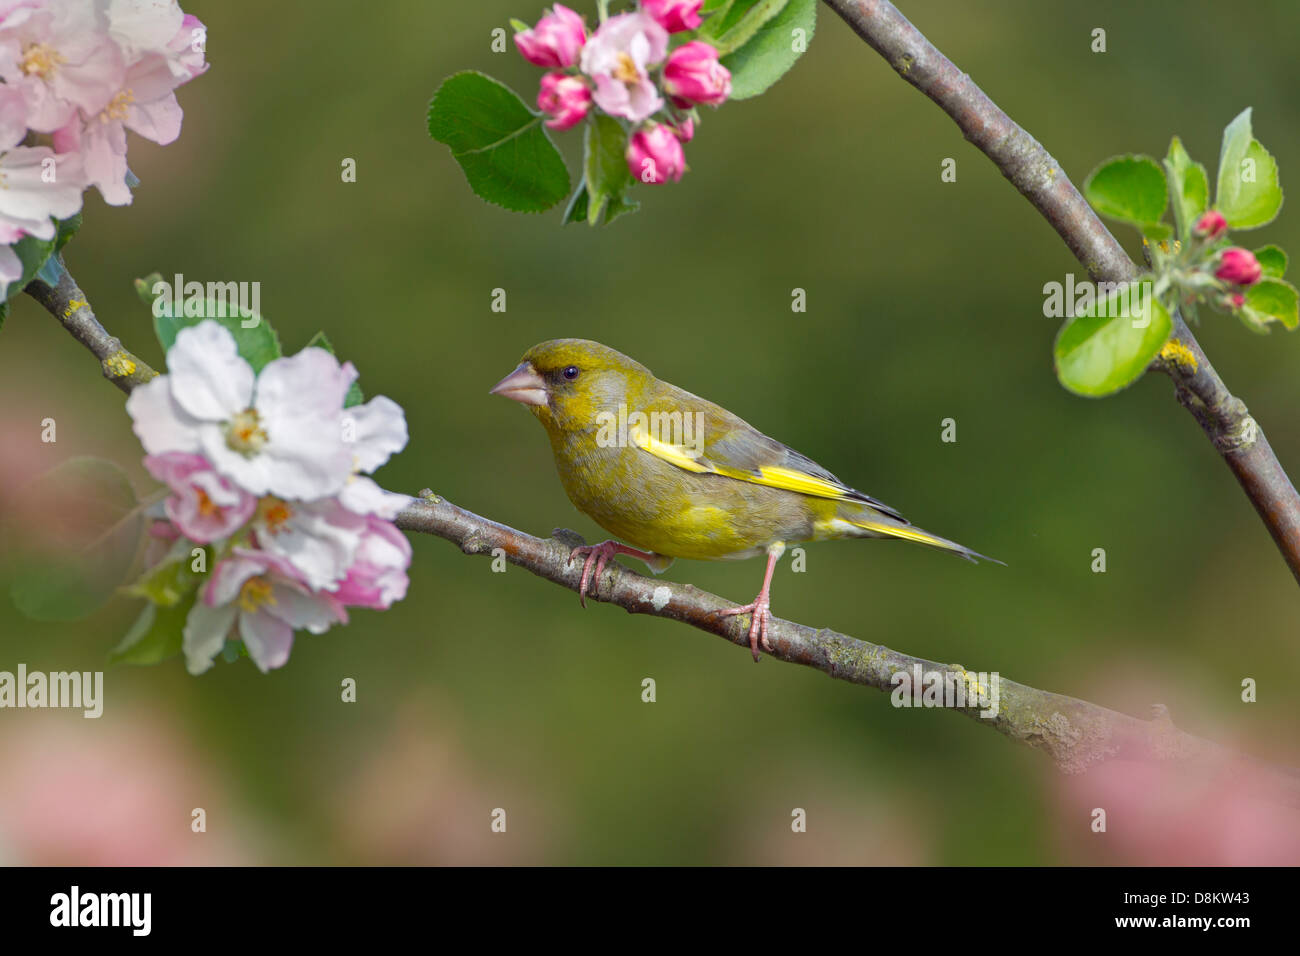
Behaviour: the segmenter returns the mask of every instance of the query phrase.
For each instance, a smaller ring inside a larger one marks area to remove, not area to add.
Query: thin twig
[[[1124,282],[1137,276],[1137,268],[1046,149],[1016,123],[942,53],[887,0],[823,0],[904,79],[936,103],[1048,221],[1095,281]],[[1190,411],[1232,471],[1270,533],[1292,573],[1300,582],[1300,496],[1244,403],[1230,393],[1181,317],[1175,314],[1172,338],[1154,366],[1172,378],[1179,402]]]
[[[1300,807],[1300,771],[1269,765],[1179,730],[1164,715],[1146,722],[1079,699],[1040,690],[998,677],[996,714],[982,716],[991,703],[967,698],[965,706],[951,707],[1013,739],[1048,753],[1062,771],[1076,773],[1108,758],[1159,760],[1185,770],[1244,777],[1258,792],[1273,800]],[[932,662],[838,633],[773,618],[768,632],[773,658],[818,669],[830,677],[892,693],[898,685],[897,675],[923,675],[943,686],[969,688],[972,680],[988,685],[993,677],[968,671],[961,665]],[[457,544],[467,554],[502,555],[507,561],[555,584],[578,591],[582,563],[570,561],[571,549],[583,542],[577,535],[559,529],[551,539],[540,539],[458,507],[426,490],[397,516],[396,524],[405,531],[432,534]],[[735,604],[688,584],[655,581],[612,562],[593,584],[591,596],[633,612],[679,621],[748,649],[748,620],[718,614]],[[79,287],[68,277],[55,288],[35,281],[25,289],[95,355],[126,353],[95,317]],[[156,373],[132,355],[136,376],[108,376],[125,393]]]

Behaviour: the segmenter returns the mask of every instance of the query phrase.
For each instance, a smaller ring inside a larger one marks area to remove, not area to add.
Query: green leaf
[[[589,199],[585,178],[580,183],[566,207],[562,224],[581,223],[586,221]]]
[[[173,315],[172,304],[164,297],[159,297],[153,304],[155,333],[165,352],[171,349],[181,329],[194,326],[208,319],[215,321],[230,331],[234,338],[239,355],[246,360],[257,374],[268,363],[282,355],[279,339],[269,322],[254,313],[243,315],[234,314],[237,310],[234,303],[210,299],[184,299],[184,315]]]
[[[540,212],[553,206],[569,194],[570,179],[562,157],[545,132],[540,115],[534,114],[516,94],[499,82],[478,72],[466,71],[447,78],[435,94],[428,112],[428,126],[431,137],[447,145],[463,170],[472,190],[482,199],[514,211]]]
[[[1120,390],[1138,379],[1172,333],[1172,321],[1164,306],[1152,295],[1149,278],[1100,296],[1084,314],[1068,320],[1059,333],[1054,350],[1057,375],[1063,386],[1074,393],[1091,397],[1104,396]],[[1134,286],[1144,286],[1142,293],[1135,293]]]
[[[347,408],[364,403],[365,399],[357,380],[353,381],[346,394],[343,407]],[[337,355],[331,343],[323,331],[318,331],[309,341],[305,347],[320,347],[337,358]]]
[[[737,0],[725,14],[706,22],[701,28],[702,33],[705,27],[710,27],[710,36],[706,38],[718,51],[720,57],[724,57],[739,49],[752,40],[762,26],[780,13],[787,4],[788,0]]]
[[[626,157],[627,135],[620,123],[611,117],[597,113],[587,125],[585,139],[584,179],[587,192],[587,210],[586,221],[593,226],[598,224],[610,203],[621,201],[623,194],[633,183]]]
[[[110,654],[108,660],[109,664],[125,663],[139,665],[154,665],[177,655],[182,651],[184,623],[198,595],[191,595],[188,599],[173,606],[159,607],[147,602],[128,632]]]
[[[1084,184],[1084,195],[1097,212],[1103,216],[1136,225],[1147,231],[1158,225],[1168,202],[1165,174],[1159,165],[1151,158],[1142,154],[1109,158],[1090,173]]]
[[[142,538],[146,520],[124,471],[110,461],[81,457],[66,461],[43,475],[18,494],[6,536],[12,539],[0,551],[12,560],[10,594],[17,608],[29,618],[44,621],[70,621],[85,617],[107,602],[124,582]]]
[[[1277,321],[1290,331],[1300,327],[1300,297],[1295,286],[1279,278],[1263,278],[1245,290],[1244,320],[1257,330],[1266,331],[1269,322]]]
[[[1261,266],[1263,275],[1267,277],[1280,278],[1284,276],[1288,263],[1288,257],[1284,250],[1273,244],[1269,244],[1253,251]]]
[[[21,292],[38,274],[55,249],[55,240],[43,240],[27,235],[11,246],[18,257],[22,266],[22,275],[7,285],[4,296],[6,302],[11,300]]]
[[[1274,220],[1281,206],[1283,198],[1276,161],[1252,135],[1251,108],[1247,108],[1224,129],[1217,183],[1216,206],[1233,229],[1256,228]]]
[[[57,230],[55,240],[55,253],[60,252],[79,230],[83,223],[83,214],[79,212],[65,220],[56,220]]]
[[[153,604],[168,607],[174,606],[190,595],[197,587],[204,574],[192,570],[194,556],[192,552],[195,545],[182,537],[177,540],[166,556],[142,575],[136,582],[122,589],[122,593],[129,596],[143,598]],[[206,557],[203,566],[208,566]]]
[[[763,93],[793,67],[812,40],[815,29],[817,0],[789,0],[777,14],[762,24],[748,42],[720,60],[732,72],[732,100],[743,100]]]
[[[1190,240],[1193,227],[1200,216],[1209,207],[1208,177],[1204,166],[1192,160],[1176,135],[1171,141],[1164,167],[1168,175],[1168,187],[1179,238],[1186,242]]]
[[[138,296],[143,303],[151,307],[160,296],[153,291],[156,286],[164,281],[160,273],[154,272],[144,277],[133,280],[133,285]]]

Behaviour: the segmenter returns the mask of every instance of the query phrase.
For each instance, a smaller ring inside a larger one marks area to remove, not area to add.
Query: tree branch
[[[982,716],[990,704],[967,698],[966,705],[951,707],[1017,741],[1048,753],[1063,772],[1078,773],[1097,762],[1115,758],[1162,761],[1187,771],[1233,775],[1269,799],[1300,808],[1300,770],[1269,765],[1177,729],[1161,709],[1153,720],[1145,721],[1074,698],[1032,688],[998,676],[996,715]],[[580,583],[582,562],[570,562],[570,552],[583,540],[571,531],[557,529],[551,539],[540,539],[467,511],[425,490],[395,518],[404,531],[432,534],[457,544],[466,555],[500,553],[511,563],[576,593]],[[776,659],[817,669],[835,679],[894,693],[899,675],[923,674],[945,686],[966,688],[971,680],[992,680],[955,664],[940,664],[831,631],[773,618],[768,633]],[[593,584],[591,597],[639,613],[679,621],[748,649],[747,618],[721,617],[718,612],[734,607],[734,603],[688,584],[655,581],[612,562]],[[65,271],[56,288],[37,280],[24,289],[104,364],[106,377],[126,393],[158,373],[128,351],[97,320],[82,291]],[[109,374],[108,360],[130,362],[130,372]]]
[[[944,55],[887,0],[823,0],[904,79],[936,103],[1048,221],[1095,281],[1124,282],[1137,276],[1137,268],[1046,149],[1018,125]],[[1300,581],[1300,496],[1244,403],[1229,392],[1181,316],[1174,315],[1173,335],[1153,367],[1171,376],[1178,401],[1193,414],[1246,493],[1295,577]]]

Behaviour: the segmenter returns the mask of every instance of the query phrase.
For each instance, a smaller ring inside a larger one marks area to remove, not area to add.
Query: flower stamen
[[[248,408],[236,414],[226,426],[226,442],[228,447],[246,457],[252,457],[262,450],[269,437],[261,424],[259,412],[252,408]]]

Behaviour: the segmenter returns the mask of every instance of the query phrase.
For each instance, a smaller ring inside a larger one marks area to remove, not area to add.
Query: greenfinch
[[[709,560],[767,556],[763,586],[752,603],[720,613],[730,615],[751,614],[748,638],[756,662],[761,648],[772,650],[767,637],[773,570],[788,543],[843,538],[899,538],[951,552],[973,561],[984,555],[915,527],[891,507],[847,485],[812,460],[769,437],[724,408],[655,377],[645,366],[601,343],[579,339],[557,339],[530,348],[519,365],[489,392],[523,403],[546,429],[563,488],[574,505],[607,531],[633,546],[612,540],[575,549],[569,557],[586,556],[579,591],[583,605],[592,576],[598,579],[608,560],[617,554],[637,557],[659,574],[677,558]]]

